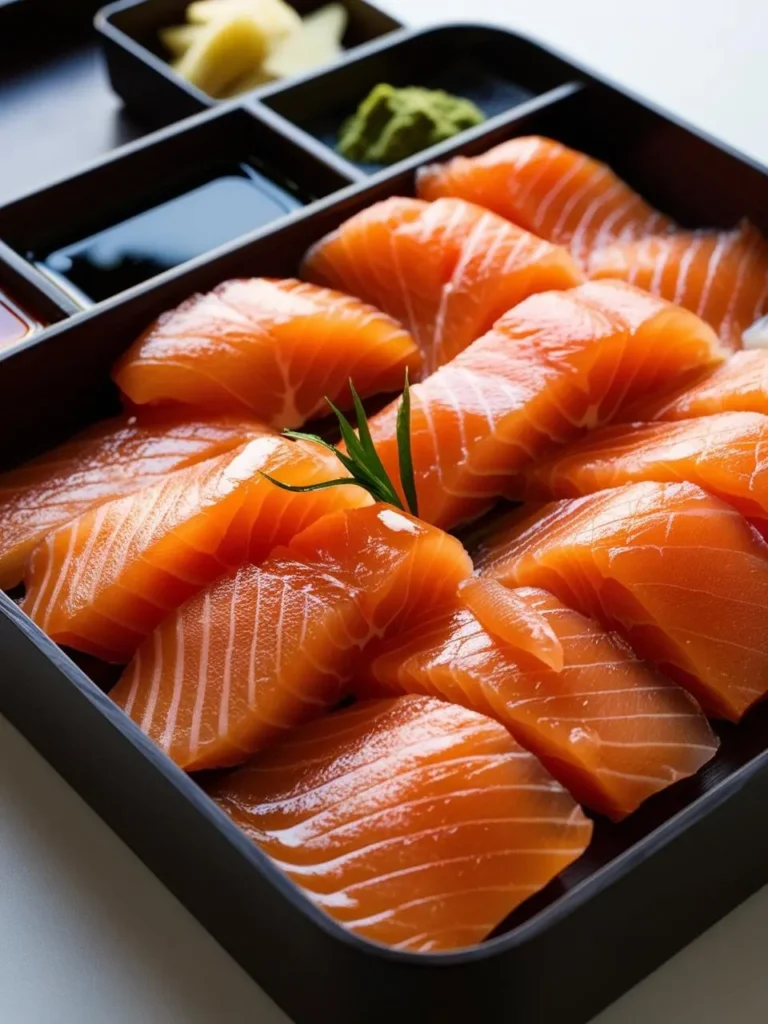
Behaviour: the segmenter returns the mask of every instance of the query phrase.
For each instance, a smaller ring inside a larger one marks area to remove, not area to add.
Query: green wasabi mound
[[[345,121],[340,130],[337,149],[346,159],[368,163],[391,164],[408,157],[430,146],[454,136],[463,130],[482,123],[486,117],[477,106],[468,99],[454,96],[444,91],[415,87],[396,88],[389,84],[381,83],[376,85],[350,118]]]

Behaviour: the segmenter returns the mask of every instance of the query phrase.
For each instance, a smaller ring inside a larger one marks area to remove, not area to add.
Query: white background
[[[0,1024],[289,1024],[286,1018],[121,843],[3,720],[0,719]],[[768,4],[763,0],[471,0],[391,0],[385,6],[411,25],[450,19],[496,21],[536,36],[768,163]],[[762,1024],[768,1019],[768,890],[764,890],[598,1018],[595,1024]]]

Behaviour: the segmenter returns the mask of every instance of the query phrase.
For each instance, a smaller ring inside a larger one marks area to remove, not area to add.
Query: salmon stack
[[[424,611],[453,605],[458,583],[472,572],[472,563],[458,540],[388,506],[375,505],[324,516],[260,566],[246,566],[186,603],[147,639],[111,695],[180,766],[189,770],[237,764],[287,730],[329,708],[348,694],[350,680],[360,667],[363,647],[372,638],[397,629],[404,622],[417,622]]]
[[[103,504],[48,535],[31,556],[25,578],[24,611],[57,642],[114,663],[126,662],[149,632],[184,601],[232,567],[263,560],[274,547],[286,542],[309,523],[336,508],[369,503],[369,495],[355,487],[340,487],[307,493],[287,493],[264,478],[265,473],[302,486],[330,480],[337,475],[332,459],[318,449],[275,437],[264,437],[226,454],[174,473],[149,489]]]
[[[363,694],[420,693],[457,703],[497,719],[523,746],[537,755],[546,767],[581,803],[617,821],[637,808],[644,800],[682,778],[692,775],[715,754],[718,743],[695,700],[652,666],[638,659],[620,637],[563,604],[550,592],[532,588],[509,589],[491,578],[473,580],[464,590],[468,606],[432,617],[427,623],[374,646],[367,679],[361,687]]]
[[[294,280],[249,279],[228,281],[206,295],[196,295],[152,324],[120,360],[112,374],[119,387],[134,404],[182,403],[200,408],[252,414],[274,427],[297,427],[327,410],[327,398],[343,406],[350,405],[349,378],[353,377],[358,393],[364,396],[401,390],[406,371],[417,374],[422,361],[412,337],[390,317],[348,296]]]
[[[451,196],[471,201],[558,245],[566,247],[590,278],[622,279],[695,312],[716,330],[725,346],[740,349],[743,331],[768,312],[768,244],[759,231],[746,220],[731,230],[681,230],[671,220],[648,204],[606,165],[550,139],[536,136],[514,138],[477,157],[456,157],[445,164],[425,167],[417,175],[417,190],[421,198],[438,201]]]
[[[508,526],[500,525],[485,542],[477,561],[481,573],[508,585],[544,587],[567,604],[622,634],[638,654],[651,661],[692,693],[709,716],[737,721],[768,692],[768,545],[734,508],[692,484],[634,483],[577,499],[555,502]]]
[[[356,934],[397,949],[426,952],[448,951],[474,945],[490,934],[517,905],[542,888],[581,855],[589,844],[593,826],[567,792],[496,722],[468,710],[424,697],[365,702],[297,730],[278,746],[262,754],[208,789],[215,802],[300,888],[314,904]]]
[[[501,318],[487,334],[411,390],[411,438],[420,516],[446,530],[476,516],[500,496],[519,498],[525,489],[518,475],[543,454],[593,428],[617,418],[640,397],[673,387],[675,381],[718,363],[724,354],[713,331],[694,315],[622,283],[605,281],[586,284],[570,291],[546,293],[530,297]],[[385,468],[396,479],[398,462],[397,423],[399,400],[370,419],[371,434]]]
[[[417,173],[417,191],[422,198],[433,201],[443,197],[459,197],[484,207],[531,232],[569,249],[576,260],[586,268],[592,253],[615,242],[628,242],[670,231],[674,226],[671,220],[650,206],[606,165],[553,140],[538,136],[524,136],[507,141],[476,157],[458,156],[444,164],[425,166]]]
[[[0,475],[0,588],[9,589],[22,581],[25,563],[32,551],[50,532],[103,503],[148,487],[175,470],[190,466],[239,447],[247,441],[274,433],[268,426],[246,415],[199,414],[164,409],[127,414],[99,423],[53,450],[12,471]]]
[[[455,357],[477,338],[484,334],[503,313],[530,295],[547,290],[569,288],[581,282],[581,274],[566,251],[539,238],[474,205],[452,198],[429,204],[415,199],[395,197],[376,204],[351,218],[311,248],[304,259],[303,272],[310,279],[342,289],[382,309],[403,323],[419,344],[428,373]]]

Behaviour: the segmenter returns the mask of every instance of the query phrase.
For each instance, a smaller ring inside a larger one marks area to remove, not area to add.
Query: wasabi
[[[352,116],[345,121],[340,130],[337,149],[346,158],[357,162],[391,164],[408,157],[432,145],[452,137],[465,129],[483,123],[486,115],[470,100],[454,96],[444,91],[415,87],[396,88],[390,84],[380,83],[374,87]]]

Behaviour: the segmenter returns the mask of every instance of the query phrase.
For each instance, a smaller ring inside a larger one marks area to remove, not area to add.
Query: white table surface
[[[10,1024],[289,1024],[287,1018],[9,725],[0,718],[0,1023]],[[768,3],[760,0],[496,0],[389,0],[387,7],[411,24],[474,19],[500,22],[536,36],[768,163]],[[594,1024],[763,1024],[768,1018],[768,889],[762,891],[600,1016]]]

